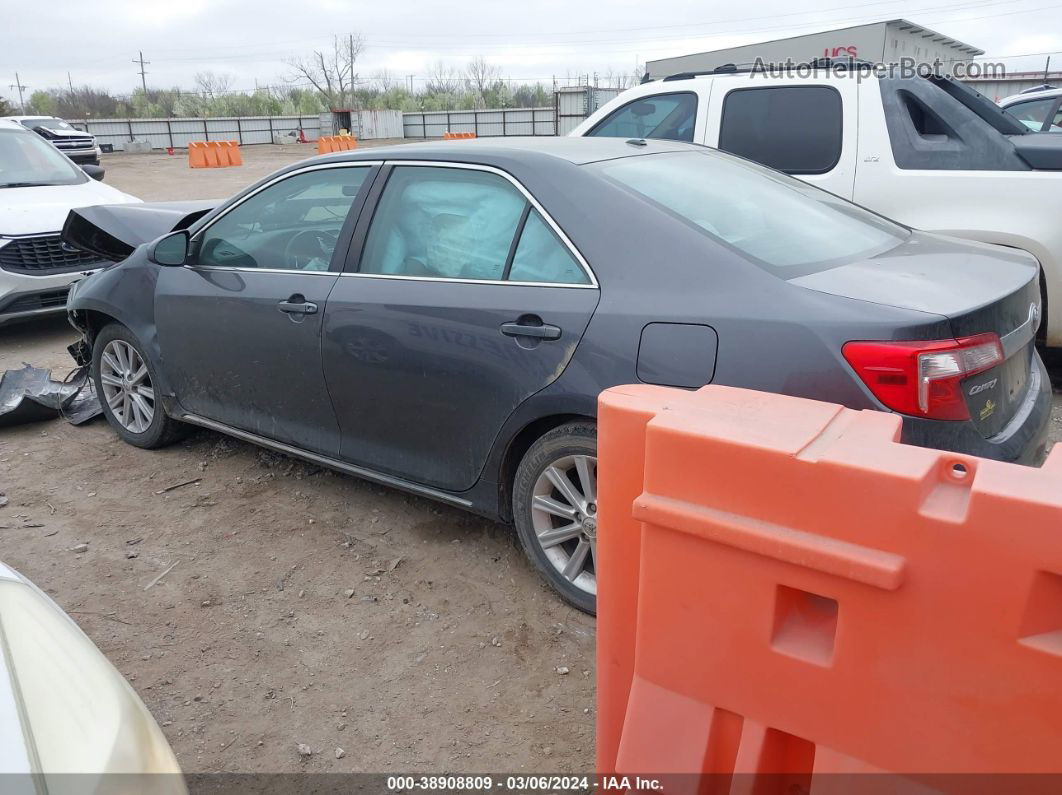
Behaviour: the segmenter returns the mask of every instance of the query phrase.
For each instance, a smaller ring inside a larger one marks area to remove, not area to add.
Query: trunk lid
[[[829,294],[945,316],[954,339],[963,339],[989,333],[999,336],[1005,360],[996,367],[962,380],[963,395],[973,424],[986,439],[999,433],[1026,398],[1036,334],[1040,320],[1039,266],[1035,259],[1021,251],[915,232],[905,243],[876,257],[790,279],[793,284]]]

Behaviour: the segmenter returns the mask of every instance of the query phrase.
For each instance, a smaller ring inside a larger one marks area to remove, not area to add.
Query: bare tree
[[[452,67],[439,59],[430,67],[429,78],[425,87],[425,92],[429,94],[448,95],[456,95],[462,86],[457,71]]]
[[[485,107],[485,97],[488,90],[500,79],[501,69],[497,66],[491,64],[482,56],[477,56],[468,63],[465,71],[467,84],[474,94],[477,107]]]
[[[292,71],[288,78],[290,82],[304,80],[310,83],[330,108],[335,109],[348,102],[350,107],[354,106],[354,86],[360,81],[354,69],[354,64],[364,48],[363,39],[356,34],[343,39],[335,35],[330,49],[314,51],[311,56],[290,59],[285,61]]]
[[[225,94],[230,88],[233,82],[233,75],[225,73],[219,74],[212,71],[203,71],[195,74],[194,81],[200,93],[204,96],[213,99],[217,96]]]
[[[385,92],[389,91],[396,84],[396,80],[385,67],[377,72],[373,76],[372,81],[379,90]]]

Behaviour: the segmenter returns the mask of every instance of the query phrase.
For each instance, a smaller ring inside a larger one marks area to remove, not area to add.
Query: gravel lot
[[[593,764],[594,622],[561,604],[540,583],[503,527],[443,506],[309,466],[203,430],[171,449],[149,452],[126,446],[100,421],[81,428],[55,422],[6,430],[0,438],[0,489],[10,500],[0,514],[0,556],[52,594],[131,681],[163,727],[185,772],[364,771],[591,771]],[[148,200],[224,197],[283,164],[313,154],[309,146],[246,147],[244,168],[190,171],[181,156],[113,155],[105,158],[108,183]],[[65,373],[71,363],[63,349],[75,337],[63,318],[0,329],[0,371],[27,362]],[[1062,438],[1062,394],[1056,393],[1052,438]],[[296,752],[302,742],[315,751],[308,759]],[[1051,363],[1053,374],[1062,375],[1061,358]],[[84,541],[87,553],[69,551]]]

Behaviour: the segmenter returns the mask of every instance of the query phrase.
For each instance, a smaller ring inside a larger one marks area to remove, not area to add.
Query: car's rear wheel
[[[527,451],[518,468],[513,488],[513,511],[517,532],[526,554],[561,597],[580,610],[592,614],[596,612],[597,458],[596,426],[591,422],[576,422],[563,425],[543,435]]]
[[[93,347],[92,372],[96,389],[104,414],[111,425],[122,439],[132,445],[144,448],[157,448],[170,444],[184,434],[187,428],[167,415],[155,391],[156,380],[154,369],[142,350],[140,344],[125,326],[115,323],[104,327],[96,337]]]

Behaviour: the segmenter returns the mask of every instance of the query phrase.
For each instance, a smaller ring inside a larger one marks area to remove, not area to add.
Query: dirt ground
[[[6,430],[0,436],[0,489],[10,501],[0,512],[0,557],[49,592],[128,678],[157,718],[186,772],[408,772],[589,771],[593,768],[594,621],[557,601],[533,573],[504,527],[427,501],[310,466],[204,430],[166,451],[143,451],[121,443],[102,420],[80,428],[57,421]],[[180,158],[163,154],[106,156],[107,182],[147,200],[223,197],[287,162],[312,154],[309,146],[246,147],[244,168],[191,171]],[[75,336],[61,318],[0,329],[0,371],[28,362],[64,373],[71,363],[63,349]],[[1062,394],[1055,393],[1052,439],[1062,439]],[[308,759],[296,752],[302,742],[315,751]],[[1062,360],[1050,364],[1062,376]]]

